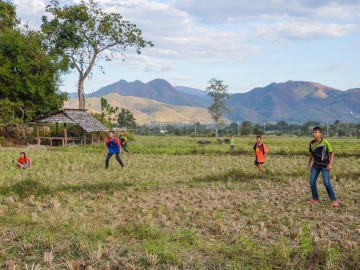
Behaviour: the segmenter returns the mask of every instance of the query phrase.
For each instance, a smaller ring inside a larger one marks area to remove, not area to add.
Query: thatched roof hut
[[[67,135],[66,124],[72,124],[80,126],[85,132],[89,133],[105,131],[110,130],[106,127],[99,121],[93,117],[84,109],[64,109],[44,117],[37,119],[36,122],[42,124],[64,124],[64,134],[63,145],[67,145],[68,140]],[[40,136],[38,140],[40,141]],[[86,136],[85,139],[86,141]]]
[[[44,117],[40,118],[35,121],[38,123],[69,123],[73,124],[78,125],[84,130],[89,133],[97,131],[108,131],[109,129],[105,127],[102,123],[93,117],[84,109],[64,109],[62,110]]]

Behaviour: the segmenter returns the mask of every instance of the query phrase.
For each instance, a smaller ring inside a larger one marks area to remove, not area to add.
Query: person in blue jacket
[[[116,159],[119,163],[122,168],[124,168],[124,164],[121,159],[120,157],[121,149],[121,145],[119,139],[114,136],[114,131],[109,131],[108,136],[105,141],[108,152],[105,162],[105,168],[108,169],[109,165],[109,161],[111,157],[115,154],[116,155]]]

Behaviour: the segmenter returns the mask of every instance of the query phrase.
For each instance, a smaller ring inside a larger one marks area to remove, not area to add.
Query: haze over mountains
[[[360,88],[343,91],[317,83],[300,81],[289,81],[282,83],[273,83],[264,87],[259,87],[245,93],[232,94],[228,102],[231,113],[225,117],[230,121],[238,121],[249,120],[254,122],[271,121],[279,121],[284,120],[290,122],[297,122],[310,120],[325,121],[335,121],[335,120],[356,122],[360,120],[356,115],[360,115]],[[196,107],[200,109],[206,109],[211,103],[205,92],[198,89],[180,86],[174,87],[165,80],[158,79],[145,83],[140,81],[128,82],[121,80],[116,83],[103,87],[94,93],[86,95],[88,97],[98,98],[112,94],[118,94],[108,101],[111,103],[116,101],[117,98],[121,99],[122,96],[131,96],[158,102],[159,109],[166,104],[171,105],[174,110],[184,110],[182,106],[191,107]],[[174,118],[168,122],[175,123],[183,123],[186,117],[180,117],[179,114],[173,114]],[[206,119],[203,116],[203,110],[201,110],[201,123]],[[193,115],[193,121],[196,121],[196,115]],[[132,111],[131,105],[127,108]],[[70,93],[70,98],[74,95]],[[166,117],[168,121],[170,117]]]
[[[115,93],[124,96],[131,96],[138,97],[155,100],[161,102],[172,105],[182,106],[201,107],[207,108],[210,103],[210,99],[209,99],[204,91],[199,90],[185,87],[181,87],[177,89],[165,80],[161,79],[156,79],[146,83],[144,83],[138,80],[133,82],[128,82],[124,80],[121,80],[117,82],[101,88],[93,94],[87,96],[98,97],[102,97],[106,95],[111,93]]]

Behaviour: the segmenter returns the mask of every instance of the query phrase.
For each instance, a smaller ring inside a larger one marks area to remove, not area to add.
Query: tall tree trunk
[[[76,66],[79,72],[78,91],[79,105],[79,109],[85,109],[85,105],[84,88],[84,82],[89,75],[94,65],[98,54],[98,51],[95,47],[95,52],[90,61],[89,65],[84,74],[82,68],[80,69],[77,65]],[[76,61],[73,58],[73,62],[76,64]]]
[[[84,83],[84,77],[80,77],[79,79],[78,86],[78,93],[79,105],[79,109],[85,109],[85,106],[84,91],[83,87]]]

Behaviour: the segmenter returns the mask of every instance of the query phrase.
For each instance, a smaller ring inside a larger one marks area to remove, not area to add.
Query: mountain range
[[[161,79],[156,79],[146,83],[137,80],[133,82],[128,82],[124,80],[119,81],[101,88],[92,94],[85,95],[88,97],[102,97],[108,94],[115,93],[124,96],[131,96],[149,99],[172,105],[181,106],[201,107],[206,108],[209,106],[211,100],[209,99],[204,91],[192,88],[182,87],[174,88],[168,81]]]
[[[131,111],[136,119],[136,123],[140,125],[145,124],[150,125],[155,123],[170,124],[178,124],[176,123],[189,124],[199,122],[202,124],[210,123],[212,122],[211,117],[208,113],[206,108],[183,106],[177,106],[159,102],[151,99],[149,99],[131,96],[121,96],[116,93],[109,93],[104,96],[113,107],[123,108]],[[91,112],[101,112],[101,97],[88,97],[86,100],[86,108]],[[78,108],[78,102],[77,98],[71,98],[65,103],[64,108]]]
[[[284,120],[290,122],[297,122],[310,120],[325,121],[335,121],[335,120],[356,122],[360,120],[360,88],[343,91],[314,82],[298,81],[289,81],[282,83],[273,83],[267,86],[255,88],[245,93],[240,93],[232,94],[229,99],[227,104],[231,111],[226,117],[230,121],[238,121],[249,120],[255,122]],[[112,94],[118,94],[109,100],[110,104],[118,99],[131,96],[147,100],[155,101],[161,112],[164,107],[169,108],[175,111],[185,111],[192,107],[198,108],[202,114],[211,103],[210,99],[205,92],[199,89],[181,86],[173,86],[165,80],[160,79],[156,79],[147,83],[139,81],[129,82],[123,80],[101,88],[92,94],[86,94],[87,99],[92,98],[98,98]],[[178,114],[172,114],[175,118],[168,122],[177,123],[183,123],[185,119]],[[138,109],[129,105],[128,108],[130,111]],[[77,96],[72,93],[69,93],[70,98]],[[195,114],[192,120],[197,121]],[[200,122],[206,121],[203,116]],[[151,121],[157,121],[156,118]],[[170,117],[166,117],[168,121]]]
[[[300,81],[290,81],[283,83],[273,83],[265,87],[256,88],[246,93],[233,94],[229,100],[228,104],[231,109],[230,119],[233,120],[249,119],[253,121],[260,121],[271,120],[278,121],[282,120],[289,121],[305,121],[309,120],[326,121],[333,121],[337,120],[344,121],[357,121],[352,112],[356,112],[360,113],[360,88],[343,91],[317,83]]]

